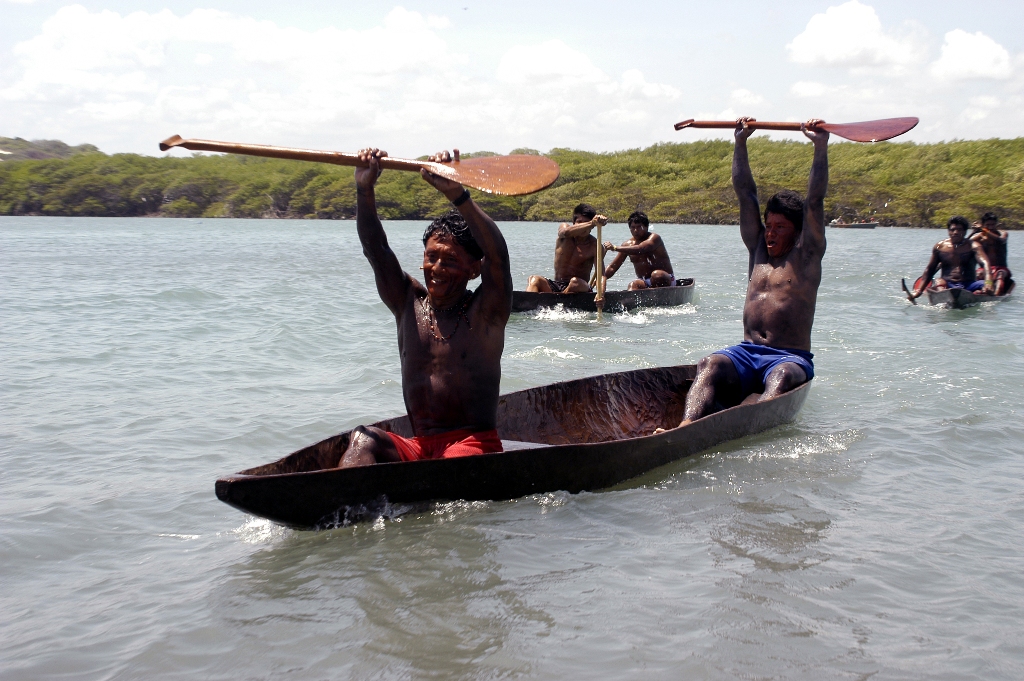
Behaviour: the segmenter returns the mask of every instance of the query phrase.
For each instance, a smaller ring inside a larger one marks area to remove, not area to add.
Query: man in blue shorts
[[[802,384],[814,377],[810,337],[821,274],[821,263],[826,247],[823,203],[828,183],[827,132],[809,130],[818,121],[812,120],[803,126],[803,132],[813,142],[814,152],[806,200],[793,191],[781,191],[768,199],[762,220],[757,190],[749,164],[746,140],[753,131],[747,124],[754,119],[742,118],[737,121],[732,173],[734,186],[740,205],[740,233],[749,253],[747,294],[743,313],[744,339],[742,343],[713,353],[699,361],[697,376],[687,395],[682,425],[750,399],[763,400],[773,398]]]
[[[962,216],[953,216],[947,223],[948,238],[937,243],[933,248],[932,256],[922,276],[919,280],[920,284],[910,296],[911,300],[922,295],[935,274],[941,270],[941,275],[934,283],[933,290],[940,290],[958,288],[967,290],[973,293],[989,293],[993,290],[990,264],[982,244],[977,240],[966,238],[969,225],[967,219]],[[984,272],[984,278],[978,281],[976,272],[979,262]]]

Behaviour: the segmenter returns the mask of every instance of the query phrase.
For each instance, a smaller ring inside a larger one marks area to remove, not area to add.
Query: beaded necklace
[[[473,292],[467,291],[461,299],[455,304],[447,308],[435,308],[428,298],[423,299],[425,310],[429,319],[431,335],[439,342],[446,343],[452,338],[457,331],[462,320],[464,317],[467,323],[467,327],[471,328],[470,322],[466,313],[473,296]],[[435,313],[439,314],[448,313],[457,309],[455,329],[446,337],[440,334],[439,327],[435,319]]]

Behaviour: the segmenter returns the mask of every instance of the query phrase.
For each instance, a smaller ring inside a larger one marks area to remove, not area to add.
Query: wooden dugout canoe
[[[508,500],[531,494],[562,490],[573,493],[607,488],[723,442],[763,431],[793,419],[808,395],[810,383],[771,400],[732,407],[685,426],[653,436],[654,428],[676,426],[682,418],[685,396],[696,374],[695,364],[607,374],[523,390],[501,396],[498,408],[498,430],[507,451],[468,457],[384,464],[344,469],[334,468],[348,444],[349,430],[298,451],[278,461],[216,480],[217,498],[241,510],[295,528],[329,527],[362,518],[370,508],[387,503],[417,503],[435,500]],[[400,416],[372,424],[404,436],[412,436],[408,417]]]
[[[616,291],[605,290],[605,298],[604,311],[609,312],[625,311],[643,307],[661,307],[682,305],[692,302],[695,288],[694,278],[677,279],[677,286],[652,288],[635,291],[622,290]],[[551,308],[561,305],[566,309],[592,312],[596,312],[595,292],[571,293],[540,293],[521,291],[513,291],[512,312],[523,312],[536,310],[542,308]]]
[[[1003,295],[999,296],[988,294],[976,294],[964,289],[949,289],[938,291],[927,289],[926,293],[930,305],[958,309],[963,309],[977,305],[983,302],[1004,300],[1013,290],[1013,284]]]
[[[1000,296],[988,294],[976,294],[965,289],[953,289],[935,290],[930,287],[926,289],[929,305],[955,309],[965,309],[986,302],[1003,300],[1012,293],[1015,287],[1015,282],[1011,279],[1004,294]],[[919,277],[915,282],[913,290],[917,290],[921,284],[923,278]]]

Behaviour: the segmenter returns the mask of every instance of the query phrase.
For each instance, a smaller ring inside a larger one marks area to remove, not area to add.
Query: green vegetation
[[[128,154],[106,156],[88,145],[72,148],[73,155],[62,159],[0,161],[0,215],[239,217],[351,218],[354,214],[355,194],[351,168],[239,156],[194,156],[190,158],[158,158]],[[1024,227],[1024,138],[940,143],[833,144],[830,149],[831,181],[826,206],[827,218],[874,219],[884,224],[920,227],[942,227],[950,215],[962,214],[973,220],[989,209],[995,211],[1007,227]],[[551,189],[526,197],[496,197],[474,192],[474,198],[498,220],[565,220],[576,203],[586,201],[619,222],[635,209],[645,210],[654,222],[735,224],[739,217],[730,181],[732,142],[710,141],[681,144],[659,144],[649,148],[602,154],[555,148],[548,155],[561,164],[562,176]],[[762,199],[782,188],[804,189],[811,158],[809,143],[751,139],[751,161]],[[447,202],[415,174],[386,171],[379,182],[378,200],[381,217],[391,219],[421,219],[445,211]]]

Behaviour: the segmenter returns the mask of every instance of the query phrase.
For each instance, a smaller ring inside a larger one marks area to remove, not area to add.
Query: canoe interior
[[[643,289],[638,291],[618,290],[606,290],[604,311],[614,312],[646,307],[676,306],[690,303],[693,298],[695,283],[693,278],[679,278],[676,286]],[[596,294],[592,292],[574,293],[538,293],[522,291],[514,291],[512,312],[522,312],[545,308],[551,308],[561,305],[566,309],[595,312],[597,308],[594,299]]]
[[[523,448],[522,442],[546,446],[608,442],[650,435],[658,427],[672,428],[682,420],[686,394],[696,373],[696,365],[641,370],[597,376],[533,388],[504,395],[499,400],[497,429],[502,440],[511,443],[506,449]],[[262,476],[307,472],[335,468],[348,445],[350,433],[346,431],[295,452],[275,462],[242,471],[237,475]],[[369,424],[406,437],[414,436],[408,417],[404,415]]]

